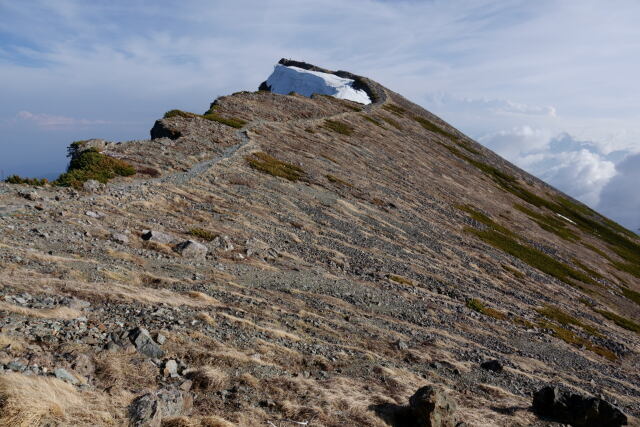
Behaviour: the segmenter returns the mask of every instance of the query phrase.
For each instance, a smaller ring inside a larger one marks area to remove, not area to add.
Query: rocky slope
[[[405,416],[409,398],[424,385],[435,385],[456,402],[455,422],[472,426],[553,425],[553,418],[541,419],[531,409],[533,393],[549,384],[605,399],[623,409],[632,425],[640,413],[640,280],[640,241],[638,237],[505,161],[428,112],[367,78],[354,77],[374,102],[367,106],[326,96],[277,95],[267,91],[243,92],[217,99],[205,115],[174,111],[154,124],[151,140],[113,143],[98,140],[83,144],[135,166],[137,174],[112,180],[106,186],[91,182],[79,189],[0,184],[0,424],[241,426],[296,426],[411,425]]]

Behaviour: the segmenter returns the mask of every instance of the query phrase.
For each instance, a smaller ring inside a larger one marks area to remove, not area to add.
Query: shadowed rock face
[[[575,426],[593,427],[602,426],[619,427],[617,426],[627,425],[627,418],[619,409],[602,399],[574,394],[549,386],[540,390],[534,395],[533,404],[533,410],[542,417],[546,417],[554,421],[565,423]]]
[[[49,373],[61,368],[78,380],[77,391],[88,402],[101,402],[101,419],[127,424],[133,399],[160,390],[176,390],[194,405],[187,410],[160,413],[153,394],[144,399],[152,419],[175,416],[188,418],[170,421],[203,425],[223,420],[242,425],[266,425],[286,420],[332,426],[355,425],[385,426],[383,407],[405,420],[408,398],[427,384],[443,386],[457,403],[456,419],[469,425],[547,425],[530,410],[532,394],[552,381],[613,402],[629,417],[640,414],[638,317],[637,237],[505,161],[438,118],[390,90],[362,77],[375,102],[366,106],[325,96],[278,95],[263,91],[238,93],[215,100],[209,118],[181,113],[161,120],[162,134],[151,140],[105,144],[103,153],[131,163],[139,173],[87,190],[0,184],[0,402],[17,401],[3,382],[3,372],[36,375],[47,381]],[[191,368],[207,373],[207,386],[192,392]],[[86,424],[86,413],[69,410],[66,424]],[[80,353],[96,367],[91,370],[73,368]],[[483,369],[482,362],[498,359],[503,369]]]

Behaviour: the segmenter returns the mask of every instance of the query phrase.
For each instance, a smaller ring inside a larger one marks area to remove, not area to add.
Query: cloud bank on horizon
[[[612,4],[595,0],[577,2],[472,0],[459,1],[375,0],[338,1],[242,0],[234,2],[195,0],[179,4],[167,0],[93,1],[0,1],[0,174],[55,175],[65,167],[64,147],[74,140],[96,137],[117,140],[146,138],[153,120],[172,107],[203,112],[214,97],[240,90],[252,90],[272,72],[274,63],[283,56],[311,62],[327,68],[342,69],[369,76],[427,108],[519,166],[634,230],[640,226],[640,193],[634,187],[640,180],[640,26],[640,3],[634,0],[621,0]]]

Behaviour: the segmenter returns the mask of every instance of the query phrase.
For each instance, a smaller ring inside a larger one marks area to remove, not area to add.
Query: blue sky
[[[632,229],[640,227],[640,193],[635,188],[640,172],[640,5],[636,0],[596,1],[488,1],[265,0],[220,1],[188,0],[179,3],[167,1],[0,0],[0,170],[6,174],[54,176],[66,166],[65,148],[71,141],[93,137],[115,140],[146,139],[153,121],[172,108],[203,112],[215,97],[241,90],[254,90],[270,73],[275,62],[282,57],[304,60],[329,68],[347,70],[369,76],[422,105],[513,162]]]

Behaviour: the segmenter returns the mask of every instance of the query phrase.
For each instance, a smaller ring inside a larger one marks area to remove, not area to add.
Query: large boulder
[[[151,337],[148,331],[145,328],[139,327],[132,330],[129,336],[131,341],[136,348],[138,352],[147,356],[151,358],[158,359],[164,357],[164,351],[160,347]]]
[[[168,139],[174,140],[180,138],[183,134],[175,127],[175,123],[168,119],[162,119],[156,121],[150,132],[151,139],[170,138]]]
[[[192,400],[190,395],[183,391],[174,389],[162,389],[138,397],[132,403],[129,408],[129,415],[132,426],[141,427],[160,427],[162,423],[163,418],[182,415],[188,411],[192,405]]]
[[[191,240],[187,240],[176,245],[174,249],[184,257],[191,258],[202,258],[206,257],[208,250],[206,246],[198,242]]]
[[[141,235],[141,238],[146,241],[150,241],[165,244],[171,244],[177,241],[176,237],[170,234],[166,233],[156,230],[144,230]]]
[[[434,385],[422,387],[416,391],[409,401],[409,403],[415,427],[453,427],[457,426],[455,414],[457,406],[455,401],[446,393],[442,387]]]
[[[572,425],[578,427],[595,427],[602,426],[615,427],[627,425],[627,417],[619,409],[608,402],[596,397],[587,397],[561,390],[557,387],[547,386],[534,393],[533,402],[533,410],[538,415],[555,421]]]

